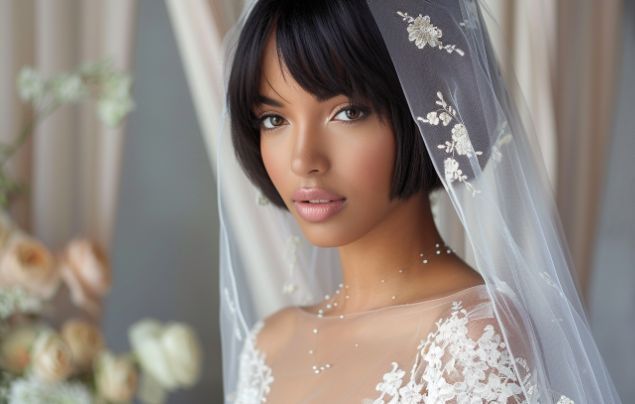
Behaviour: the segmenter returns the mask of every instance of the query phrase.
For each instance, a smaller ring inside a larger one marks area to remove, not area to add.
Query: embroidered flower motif
[[[376,385],[376,390],[381,391],[393,396],[398,394],[398,388],[402,385],[402,381],[405,371],[401,370],[396,362],[392,362],[392,370],[384,374],[383,381]]]
[[[445,101],[442,93],[438,90],[435,104],[441,107],[437,110],[426,113],[426,118],[421,117],[417,117],[417,120],[438,127],[440,120],[444,126],[448,126],[454,119],[456,121],[451,130],[451,141],[447,141],[443,144],[438,145],[438,149],[444,149],[445,152],[452,155],[444,160],[444,172],[446,180],[449,182],[457,181],[462,182],[472,191],[472,197],[481,191],[474,188],[471,183],[467,181],[467,175],[463,174],[458,161],[454,158],[455,153],[469,158],[473,156],[483,155],[481,151],[475,151],[469,137],[468,131],[465,125],[459,118],[455,109]]]
[[[461,301],[454,301],[449,317],[436,321],[436,329],[420,342],[415,360],[406,383],[402,386],[405,373],[394,361],[391,370],[384,375],[384,382],[377,385],[377,390],[382,394],[372,403],[377,404],[389,403],[393,404],[418,403],[422,402],[435,403],[455,402],[459,403],[478,402],[506,402],[512,398],[520,401],[523,390],[514,370],[514,363],[530,374],[525,358],[519,357],[513,361],[500,335],[491,324],[486,325],[477,341],[470,337],[468,327],[469,320],[467,310],[463,308]],[[420,394],[425,387],[426,393]]]
[[[300,237],[296,235],[290,235],[286,241],[285,260],[287,264],[289,272],[288,279],[284,282],[282,290],[284,294],[290,295],[294,293],[298,290],[298,286],[293,280],[294,273],[296,269],[298,260],[298,246],[301,241]]]
[[[557,403],[558,404],[574,404],[574,401],[567,397],[563,395],[562,394]]]
[[[510,133],[506,133],[506,134],[498,138],[496,142],[492,147],[491,158],[497,163],[499,163],[502,159],[502,154],[500,151],[500,146],[501,146],[508,143],[512,140],[512,136]]]
[[[443,45],[441,40],[442,34],[442,30],[432,24],[428,15],[422,16],[420,13],[416,18],[409,16],[406,12],[397,11],[397,13],[403,20],[408,22],[407,31],[409,35],[408,37],[409,41],[414,42],[419,49],[423,49],[427,44],[431,47],[445,50],[449,53],[455,52],[461,56],[465,55],[463,51],[454,45]]]
[[[260,192],[257,193],[256,200],[257,204],[261,206],[266,206],[270,204],[270,202],[268,198],[263,194]]]

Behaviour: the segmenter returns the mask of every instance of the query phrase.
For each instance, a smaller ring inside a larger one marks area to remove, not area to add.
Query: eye
[[[282,125],[285,119],[278,115],[268,114],[270,115],[265,115],[259,118],[259,122],[260,126],[261,127],[266,130],[269,130],[274,129]]]
[[[368,113],[368,109],[364,107],[358,106],[347,106],[338,112],[336,116],[335,115],[336,120],[347,121],[354,121],[359,120],[365,117]]]

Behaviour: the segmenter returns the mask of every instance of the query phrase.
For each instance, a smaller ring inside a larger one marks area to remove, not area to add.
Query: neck
[[[414,296],[415,291],[420,294],[425,293],[426,284],[431,292],[438,283],[435,279],[440,272],[443,260],[447,260],[446,248],[434,223],[428,196],[421,192],[406,200],[400,201],[401,205],[394,209],[387,218],[360,239],[339,248],[344,287],[341,293],[350,297],[340,300],[340,310],[347,312],[365,310],[401,302],[408,296]],[[427,265],[422,263],[421,252],[428,261]],[[441,249],[441,255],[436,254],[437,249]]]

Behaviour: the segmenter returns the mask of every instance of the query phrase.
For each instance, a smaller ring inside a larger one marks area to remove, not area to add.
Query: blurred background
[[[10,140],[32,111],[19,99],[15,83],[21,66],[29,65],[49,75],[107,56],[133,76],[132,94],[136,107],[121,126],[109,129],[96,120],[90,103],[59,108],[8,165],[13,174],[31,184],[32,192],[17,201],[10,212],[18,223],[51,248],[58,248],[76,234],[83,234],[100,243],[112,258],[113,284],[98,321],[102,324],[108,346],[114,351],[129,350],[127,328],[142,317],[182,321],[193,326],[202,341],[204,359],[201,380],[193,388],[170,395],[169,403],[223,402],[218,311],[218,227],[212,139],[222,96],[223,37],[243,9],[243,0],[116,0],[87,2],[78,0],[0,0],[0,140]],[[624,403],[635,402],[635,338],[635,112],[635,0],[487,0],[487,13],[494,43],[505,72],[516,76],[521,92],[515,95],[529,106],[577,273],[576,277],[596,340]]]

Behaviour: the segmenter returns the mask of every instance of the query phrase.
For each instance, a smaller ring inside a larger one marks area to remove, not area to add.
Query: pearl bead
[[[392,300],[395,300],[396,298],[396,296],[392,296]]]
[[[318,334],[318,329],[316,328],[314,328],[313,331],[314,334]]]
[[[308,352],[308,353],[312,355],[314,352],[311,348]]]

